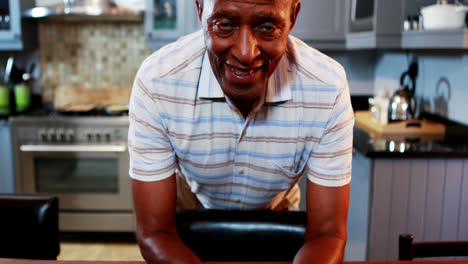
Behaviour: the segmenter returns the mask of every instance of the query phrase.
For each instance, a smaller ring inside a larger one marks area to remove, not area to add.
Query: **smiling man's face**
[[[293,0],[200,0],[198,4],[199,14],[203,27],[210,62],[214,73],[221,87],[226,95],[234,101],[251,101],[258,98],[267,85],[267,81],[278,65],[286,49],[288,36],[294,24],[300,5],[292,5]]]

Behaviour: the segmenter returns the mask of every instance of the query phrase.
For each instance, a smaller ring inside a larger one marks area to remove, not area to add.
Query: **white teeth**
[[[234,68],[232,67],[229,68],[236,74],[241,76],[245,76],[252,73],[254,71],[252,70],[246,71],[242,71]]]

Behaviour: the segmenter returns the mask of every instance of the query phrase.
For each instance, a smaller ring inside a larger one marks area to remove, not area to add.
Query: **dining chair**
[[[53,196],[42,195],[4,194],[0,194],[0,258],[14,258],[29,259],[52,260],[56,259],[60,251],[58,223],[58,198]]]
[[[201,209],[199,210],[178,211],[176,218],[178,233],[184,243],[192,249],[202,261],[250,261],[254,262],[263,261],[292,261],[295,255],[303,244],[306,226],[306,212],[300,211],[272,211],[268,210],[254,211],[222,210],[213,210]]]
[[[414,258],[431,257],[435,257],[468,256],[468,241],[445,241],[417,242],[413,242],[414,238],[412,234],[401,234],[399,237],[399,260],[413,260]]]

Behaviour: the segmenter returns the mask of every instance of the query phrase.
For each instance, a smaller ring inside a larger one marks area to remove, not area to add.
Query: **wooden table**
[[[145,264],[145,262],[139,261],[55,261],[47,260],[49,261],[29,260],[0,260],[0,264]],[[456,260],[419,260],[415,262],[411,261],[380,261],[358,262],[344,262],[344,264],[407,264],[411,263],[420,264],[468,264],[468,261]],[[206,264],[257,264],[260,262],[206,262]],[[289,262],[261,262],[261,264],[292,264]]]

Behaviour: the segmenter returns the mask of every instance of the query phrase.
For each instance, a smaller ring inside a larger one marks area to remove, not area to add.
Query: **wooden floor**
[[[103,260],[138,261],[143,260],[138,247],[137,243],[115,242],[67,242],[61,242],[61,251],[57,259],[60,260]]]
[[[60,260],[88,260],[109,261],[113,260],[128,261],[141,261],[143,260],[136,242],[134,234],[130,233],[61,233],[60,253],[57,259]]]

